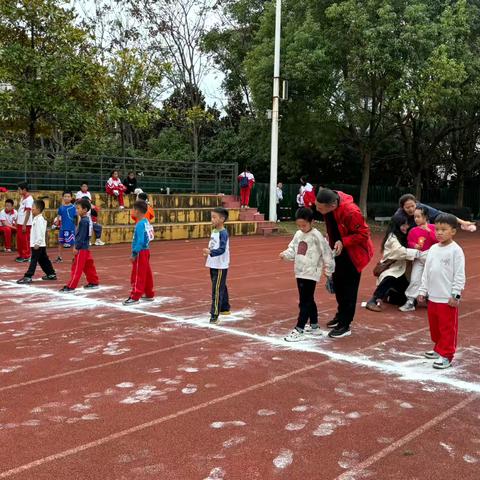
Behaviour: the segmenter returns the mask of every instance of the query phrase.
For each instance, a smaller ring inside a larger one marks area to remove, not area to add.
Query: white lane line
[[[400,448],[429,430],[467,406],[480,396],[474,394],[469,396],[460,402],[404,436],[398,440],[368,458],[339,476],[334,480],[354,480],[355,476],[363,472],[372,465]]]

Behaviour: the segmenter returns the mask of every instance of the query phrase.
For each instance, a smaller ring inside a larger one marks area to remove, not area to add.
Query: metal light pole
[[[280,76],[280,53],[281,31],[281,0],[276,0],[275,31],[274,67],[273,90],[272,120],[271,141],[270,185],[269,204],[269,221],[277,221],[276,200],[276,194],[278,167],[278,147],[279,125]]]

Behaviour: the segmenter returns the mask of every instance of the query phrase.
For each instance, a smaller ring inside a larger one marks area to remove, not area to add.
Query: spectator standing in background
[[[277,215],[277,222],[280,222],[280,205],[283,200],[283,184],[284,183],[280,182],[277,184],[276,193],[276,203],[277,209],[276,207]]]

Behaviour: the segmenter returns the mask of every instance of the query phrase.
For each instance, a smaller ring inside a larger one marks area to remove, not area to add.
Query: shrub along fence
[[[457,193],[456,189],[442,189],[438,188],[426,190],[423,192],[421,201],[440,209],[453,213],[462,218],[477,218],[480,214],[480,187],[475,189],[465,189],[464,200],[464,207],[455,207]],[[384,186],[370,186],[368,197],[368,217],[372,219],[379,216],[383,217],[392,215],[398,207],[398,200],[400,196],[411,191],[407,188]],[[282,216],[293,218],[297,207],[296,199],[299,189],[299,185],[289,184],[283,186],[284,200],[280,203]],[[263,183],[256,183],[251,198],[251,206],[259,209],[263,213],[268,213],[269,207],[269,184]],[[349,185],[335,184],[328,187],[336,190],[340,190],[353,196],[356,202],[358,202],[360,191],[360,185]]]

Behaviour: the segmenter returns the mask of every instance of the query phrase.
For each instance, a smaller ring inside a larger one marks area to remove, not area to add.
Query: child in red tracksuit
[[[119,207],[121,210],[124,209],[124,194],[126,190],[125,186],[122,182],[119,176],[119,172],[117,170],[113,170],[110,177],[106,184],[106,192],[108,195],[118,199]]]
[[[81,199],[76,203],[77,213],[80,219],[75,236],[74,258],[72,263],[71,276],[69,283],[59,291],[65,293],[74,291],[77,287],[83,272],[87,279],[87,283],[83,288],[90,289],[94,289],[99,287],[99,281],[93,258],[89,249],[90,239],[90,220],[88,214],[91,208],[90,202],[86,199]]]
[[[150,256],[149,244],[154,238],[154,233],[153,228],[146,217],[148,207],[145,201],[136,201],[133,208],[133,214],[137,221],[135,228],[132,244],[132,258],[131,256],[132,266],[131,281],[132,289],[129,298],[122,303],[126,306],[139,303],[140,299],[147,301],[153,301],[154,297],[152,269],[149,262]]]
[[[437,369],[444,369],[450,367],[456,350],[458,327],[458,309],[462,293],[465,286],[465,258],[462,248],[453,240],[458,226],[458,220],[454,215],[443,213],[436,217],[435,222],[436,237],[439,243],[432,246],[429,250],[423,274],[418,300],[422,303],[428,296],[428,318],[430,327],[431,339],[435,345],[433,350],[425,353],[425,357],[434,360],[433,367]]]

